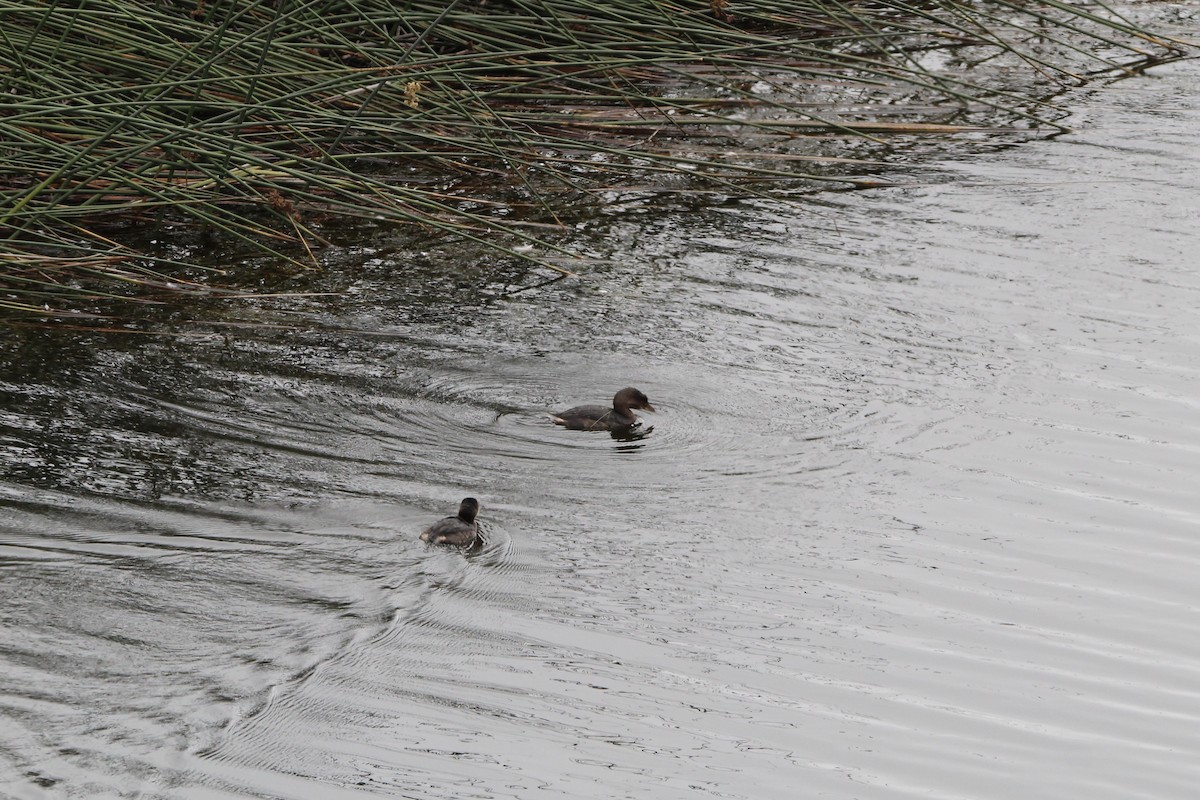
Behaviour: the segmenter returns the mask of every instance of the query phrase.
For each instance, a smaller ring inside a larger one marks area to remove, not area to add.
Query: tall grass
[[[521,242],[542,244],[535,252],[567,254],[540,233],[568,199],[660,175],[687,175],[700,186],[762,186],[765,181],[869,183],[853,166],[802,143],[817,138],[877,142],[896,133],[941,135],[1001,126],[1055,130],[1059,112],[1029,93],[1132,69],[1173,53],[1171,45],[1100,5],[1044,0],[746,0],[343,0],[109,0],[33,3],[0,1],[0,309],[42,314],[130,286],[178,291],[201,286],[178,279],[196,265],[136,250],[130,228],[186,226],[278,254],[301,268],[316,263],[329,226],[351,219],[420,227],[504,249]],[[1019,79],[983,84],[968,65],[997,58],[1022,67]]]

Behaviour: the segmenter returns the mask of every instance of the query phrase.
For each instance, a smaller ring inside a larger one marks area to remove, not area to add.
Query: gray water
[[[549,282],[479,258],[458,267],[379,247],[345,252],[355,278],[349,296],[298,301],[285,311],[230,310],[257,325],[162,324],[160,336],[14,330],[0,355],[0,796],[16,798],[994,798],[1193,798],[1200,779],[1200,496],[1200,276],[1195,261],[1200,183],[1200,66],[1190,61],[1072,98],[1077,134],[925,164],[904,189],[828,195],[798,207],[749,200],[696,208],[634,197],[579,227],[579,240],[600,257],[584,279]],[[543,412],[605,399],[625,384],[641,387],[658,408],[635,437],[555,429]],[[469,494],[482,500],[486,546],[469,554],[423,547],[416,534]]]

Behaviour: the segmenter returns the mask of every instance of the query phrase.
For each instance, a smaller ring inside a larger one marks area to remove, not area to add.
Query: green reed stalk
[[[601,198],[600,191],[664,175],[687,175],[691,189],[766,194],[772,186],[880,184],[849,171],[872,160],[822,152],[820,142],[834,137],[880,148],[891,135],[951,135],[958,130],[1061,129],[1048,97],[1089,71],[1125,72],[1180,53],[1178,44],[1146,31],[1098,3],[1051,0],[530,0],[206,0],[76,0],[33,4],[0,0],[0,309],[40,315],[117,294],[116,284],[194,292],[196,284],[167,277],[201,265],[136,252],[119,241],[126,229],[167,224],[211,231],[302,267],[313,263],[328,230],[340,219],[364,219],[456,236],[511,255],[514,242],[537,246],[522,257],[556,271],[564,268],[532,252],[571,256],[570,244],[534,231],[560,221],[563,196]],[[1025,84],[1005,85],[972,74],[968,63],[1003,58],[1029,67]],[[488,175],[488,197],[467,188]],[[943,65],[928,67],[932,51],[941,51]]]

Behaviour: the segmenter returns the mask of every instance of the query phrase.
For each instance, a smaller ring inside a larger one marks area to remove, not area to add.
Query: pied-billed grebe
[[[441,519],[419,535],[423,542],[442,545],[465,546],[472,544],[480,534],[475,520],[480,508],[479,502],[474,498],[469,497],[462,499],[457,515]]]
[[[599,405],[578,406],[550,416],[554,423],[575,430],[619,430],[634,425],[638,419],[631,409],[640,409],[653,412],[655,410],[644,393],[632,386],[621,390],[614,396],[612,408]]]

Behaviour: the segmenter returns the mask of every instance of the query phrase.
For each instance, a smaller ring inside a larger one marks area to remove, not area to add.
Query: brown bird
[[[630,387],[621,390],[614,396],[612,408],[599,405],[588,405],[575,407],[550,416],[554,423],[575,430],[618,430],[630,427],[639,421],[631,409],[655,411],[645,394],[636,388]]]
[[[475,520],[480,508],[479,502],[474,498],[469,497],[462,499],[457,515],[445,517],[432,525],[420,534],[421,541],[432,544],[458,546],[466,546],[472,544],[480,534]]]

